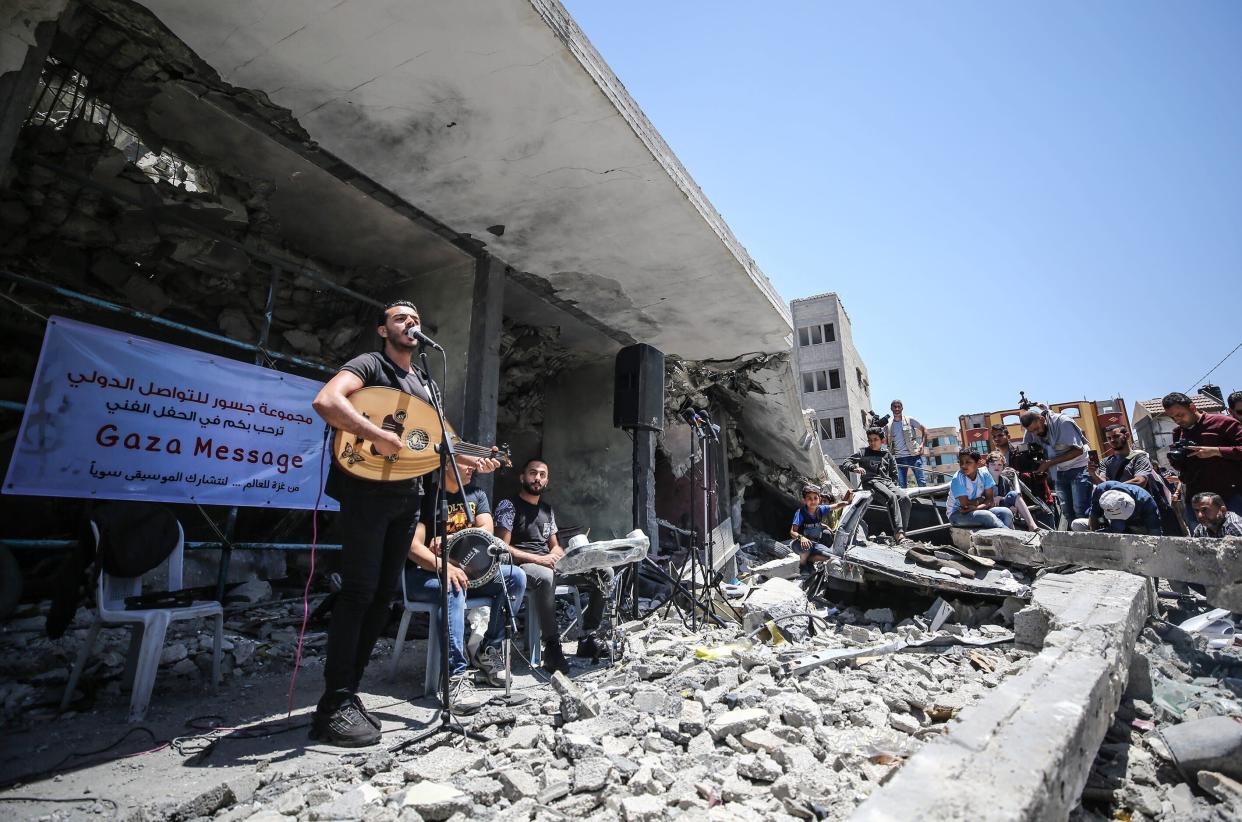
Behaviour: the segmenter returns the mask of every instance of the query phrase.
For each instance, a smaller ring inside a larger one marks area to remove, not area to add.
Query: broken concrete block
[[[934,633],[954,614],[953,606],[938,596],[924,615],[928,622],[928,630]]]
[[[627,822],[656,822],[664,817],[666,803],[658,797],[645,794],[636,796],[627,797],[621,800],[620,807],[621,818]]]
[[[515,803],[524,798],[537,796],[540,790],[538,780],[526,771],[514,768],[509,768],[501,771],[496,775],[502,786],[503,796]]]
[[[437,822],[447,819],[456,813],[468,813],[472,805],[471,799],[467,794],[452,786],[436,782],[424,781],[407,788],[399,805],[402,808],[411,808],[425,819]]]
[[[600,714],[598,700],[588,695],[583,689],[562,673],[558,671],[551,679],[551,684],[561,697],[561,714],[567,722],[596,717]]]
[[[573,772],[573,792],[578,793],[602,790],[608,783],[614,772],[613,763],[606,757],[594,757],[575,762]]]
[[[706,726],[706,714],[702,703],[695,700],[682,700],[679,727],[681,732],[691,736],[696,736],[704,731]]]
[[[367,783],[364,783],[355,787],[328,803],[317,806],[310,811],[311,819],[319,820],[360,819],[364,815],[366,806],[381,801],[383,795],[379,789]]]
[[[753,751],[760,751],[771,755],[777,750],[785,746],[786,742],[766,729],[758,729],[741,734],[740,743],[747,749]]]
[[[1081,798],[1091,766],[1118,705],[1132,649],[1147,616],[1146,580],[1129,574],[1094,571],[1069,575],[1047,574],[1034,584],[1033,599],[1049,624],[1042,650],[1021,673],[1006,679],[966,711],[948,733],[927,743],[857,809],[851,819],[859,821],[937,818],[947,806],[960,818],[1031,820],[1065,818]]]
[[[893,611],[889,608],[867,609],[863,615],[863,619],[868,622],[879,624],[891,624],[895,622],[895,617]]]
[[[760,708],[745,708],[728,711],[713,719],[707,729],[717,741],[729,736],[738,736],[752,730],[766,726],[770,720],[770,715],[767,710]]]

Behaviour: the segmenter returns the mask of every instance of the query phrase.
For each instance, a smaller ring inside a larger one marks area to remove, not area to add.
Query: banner
[[[49,320],[34,380],[3,490],[10,494],[312,509],[328,466],[322,462],[324,424],[310,406],[322,383],[280,372],[59,317]],[[337,510],[335,500],[323,495],[320,509]]]

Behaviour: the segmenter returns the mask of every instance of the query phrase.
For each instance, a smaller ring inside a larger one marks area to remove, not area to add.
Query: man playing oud
[[[339,501],[342,542],[340,569],[342,585],[329,625],[324,671],[326,687],[312,718],[310,739],[346,747],[375,745],[380,739],[380,722],[367,711],[357,692],[377,638],[388,620],[390,604],[419,520],[422,478],[382,482],[359,480],[341,471],[333,463],[324,492]],[[397,454],[404,446],[398,434],[378,427],[354,408],[348,396],[365,387],[378,386],[396,389],[428,402],[435,387],[429,377],[411,364],[418,342],[407,333],[420,327],[420,317],[413,303],[401,299],[386,306],[377,317],[377,331],[383,347],[348,360],[312,401],[315,411],[332,427],[365,439],[382,457]],[[457,464],[484,474],[500,466],[495,459],[457,456]]]

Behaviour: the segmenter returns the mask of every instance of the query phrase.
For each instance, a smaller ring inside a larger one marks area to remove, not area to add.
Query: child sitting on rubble
[[[959,470],[951,479],[947,510],[950,522],[954,526],[980,526],[986,528],[1013,528],[1013,512],[996,501],[996,483],[988,470],[980,470],[980,455],[969,449],[961,449],[958,455]]]
[[[800,559],[799,570],[804,573],[809,571],[811,563],[825,561],[831,557],[830,547],[833,540],[832,516],[849,503],[834,501],[829,493],[830,504],[823,504],[824,496],[819,486],[808,484],[802,488],[802,504],[794,514],[790,532],[791,539],[790,548],[798,552]]]

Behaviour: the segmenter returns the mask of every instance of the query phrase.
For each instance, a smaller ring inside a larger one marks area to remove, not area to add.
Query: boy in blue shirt
[[[950,523],[957,526],[975,525],[987,528],[1013,528],[1013,513],[1009,508],[997,505],[995,500],[996,484],[988,470],[979,471],[979,454],[969,449],[961,449],[958,456],[959,471],[952,477],[947,509]]]
[[[809,484],[802,488],[802,506],[794,513],[790,533],[790,548],[798,552],[800,557],[800,571],[808,571],[811,562],[821,562],[827,560],[831,555],[829,548],[833,540],[833,530],[831,526],[832,514],[838,509],[845,507],[848,503],[840,503],[824,504],[821,490],[817,485]]]

